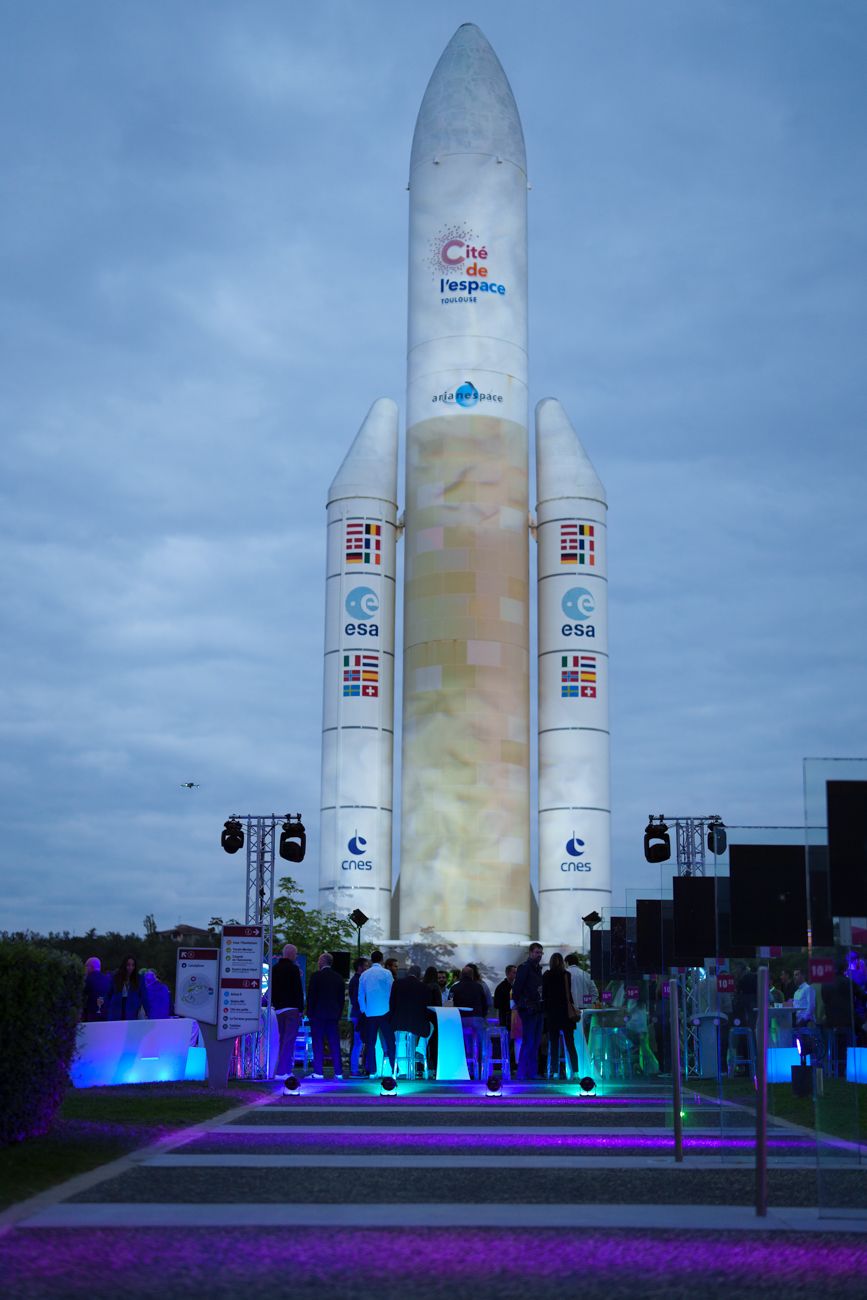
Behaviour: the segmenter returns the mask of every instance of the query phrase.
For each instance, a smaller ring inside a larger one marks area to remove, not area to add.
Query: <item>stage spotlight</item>
[[[398,1090],[396,1080],[390,1076],[386,1076],[381,1079],[380,1090],[380,1096],[389,1097],[396,1097]]]
[[[287,1078],[284,1084],[283,1091],[284,1096],[298,1097],[302,1094],[299,1080],[294,1074],[290,1074]]]
[[[487,1081],[486,1096],[490,1098],[502,1096],[502,1077],[498,1074],[492,1072]]]
[[[579,1079],[579,1087],[581,1091],[580,1096],[590,1096],[595,1095],[596,1089],[596,1084],[594,1079],[588,1075]]]
[[[598,912],[593,911],[586,916],[582,917],[582,921],[591,931],[595,926],[600,924],[603,919]]]
[[[299,863],[303,861],[306,851],[306,830],[302,823],[300,813],[293,816],[289,814],[283,824],[279,844],[279,856],[288,862]]]
[[[224,823],[224,827],[221,837],[221,845],[225,852],[232,855],[244,847],[245,837],[241,821],[237,817],[232,817]]]
[[[707,850],[716,856],[722,855],[726,850],[727,844],[727,837],[724,825],[721,821],[714,821],[709,824],[707,836]]]
[[[661,863],[671,858],[671,844],[667,826],[660,815],[655,826],[652,814],[644,833],[644,852],[646,860],[650,863]]]
[[[349,919],[359,930],[366,924],[369,919],[363,912],[362,910],[357,908],[350,915]]]

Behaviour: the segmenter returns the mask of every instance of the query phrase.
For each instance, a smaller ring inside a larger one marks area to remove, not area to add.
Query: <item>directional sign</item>
[[[259,1027],[261,1004],[261,979],[263,952],[263,926],[224,926],[221,939],[217,1032],[218,1040],[256,1031]]]

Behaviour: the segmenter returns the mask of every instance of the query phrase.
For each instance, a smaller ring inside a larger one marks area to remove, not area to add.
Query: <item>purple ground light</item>
[[[776,1233],[763,1238],[751,1234],[614,1231],[583,1231],[576,1225],[575,1231],[478,1229],[469,1234],[446,1229],[366,1230],[161,1229],[159,1234],[127,1230],[22,1230],[3,1239],[5,1294],[16,1297],[173,1296],[190,1294],[190,1287],[203,1286],[209,1297],[235,1294],[242,1296],[315,1294],[311,1287],[334,1287],[339,1295],[405,1296],[410,1285],[414,1299],[426,1295],[521,1295],[530,1282],[571,1283],[580,1289],[567,1294],[615,1294],[680,1295],[806,1294],[806,1288],[822,1288],[823,1298],[836,1294],[862,1295],[867,1266],[867,1239],[850,1236],[819,1237]]]
[[[473,1133],[423,1133],[413,1134],[380,1129],[361,1129],[350,1132],[335,1133],[316,1131],[289,1134],[259,1133],[251,1126],[249,1133],[212,1133],[202,1140],[209,1148],[295,1148],[330,1147],[362,1150],[381,1147],[400,1148],[486,1148],[493,1149],[525,1147],[535,1149],[585,1150],[589,1149],[674,1151],[673,1135],[591,1133],[573,1134],[510,1134],[495,1132]],[[751,1137],[724,1137],[684,1135],[684,1149],[696,1151],[752,1151],[756,1141]],[[777,1151],[816,1151],[816,1142],[808,1138],[771,1138],[767,1139],[769,1149]]]

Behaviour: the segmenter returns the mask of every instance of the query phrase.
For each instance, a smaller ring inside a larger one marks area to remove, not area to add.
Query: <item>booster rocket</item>
[[[526,943],[532,924],[530,876],[530,629],[527,338],[527,181],[524,137],[513,93],[495,53],[478,28],[468,23],[455,33],[434,70],[416,121],[410,165],[409,272],[406,449],[399,938],[410,941],[429,929],[467,951]],[[537,410],[539,662],[539,935],[544,943],[581,943],[581,911],[607,904],[610,891],[604,492],[559,404],[547,400]],[[375,403],[329,493],[321,883],[321,906],[341,911],[358,904],[387,936],[391,866],[384,837],[390,826],[392,763],[391,701],[394,585],[396,410],[382,399]],[[357,613],[367,599],[382,614],[371,637],[371,618]],[[363,690],[376,657],[378,695]],[[366,539],[379,537],[378,560]]]

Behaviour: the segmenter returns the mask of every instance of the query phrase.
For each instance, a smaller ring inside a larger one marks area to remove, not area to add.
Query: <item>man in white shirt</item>
[[[365,1058],[368,1077],[376,1075],[376,1041],[381,1037],[383,1045],[384,1069],[388,1066],[388,1073],[393,1075],[395,1058],[395,1038],[389,1015],[391,990],[394,982],[391,973],[383,967],[383,953],[376,949],[370,956],[371,966],[361,974],[358,986],[358,1002],[360,1010],[366,1019],[366,1047]]]
[[[793,1000],[795,1026],[806,1026],[814,1024],[816,1003],[815,991],[807,981],[802,971],[796,969],[793,973],[795,988]]]

